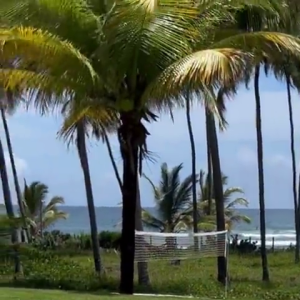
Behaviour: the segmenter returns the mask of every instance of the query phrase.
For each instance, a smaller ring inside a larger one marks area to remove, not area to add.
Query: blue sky
[[[26,112],[21,109],[14,116],[8,118],[19,176],[22,184],[24,176],[28,182],[35,181],[42,181],[48,185],[52,196],[57,195],[63,196],[67,205],[85,205],[86,201],[82,173],[74,145],[69,148],[60,140],[56,139],[56,134],[60,127],[61,121],[60,116],[42,117],[32,111]],[[291,189],[291,165],[290,160],[288,111],[285,88],[285,84],[277,82],[273,77],[266,78],[262,75],[261,84],[261,90],[265,160],[265,172],[266,204],[267,208],[293,208],[293,203]],[[258,208],[258,196],[255,129],[255,107],[253,91],[241,87],[235,99],[227,102],[227,119],[229,123],[229,129],[224,133],[219,134],[220,140],[220,149],[223,172],[229,176],[229,185],[242,187],[250,203],[250,208]],[[148,148],[156,154],[157,164],[146,163],[143,170],[156,183],[159,179],[160,164],[165,161],[171,167],[180,163],[184,163],[183,177],[191,173],[190,148],[184,111],[175,111],[175,124],[171,121],[168,115],[162,115],[160,121],[149,126],[150,136],[148,142]],[[108,156],[106,148],[102,143],[91,140],[88,144],[88,148],[95,201],[95,206],[114,206],[121,201],[119,189]],[[199,106],[194,106],[192,116],[197,152],[197,169],[206,169],[206,152],[204,118],[203,109]],[[141,184],[142,202],[144,206],[153,206],[151,190],[148,183],[142,180]],[[295,118],[297,162],[300,169],[300,118]],[[115,157],[119,165],[121,161],[116,138],[112,136],[111,140]],[[293,96],[294,111],[296,116],[300,110],[299,96],[294,91]],[[9,171],[12,192],[13,191],[11,171]],[[1,139],[3,139],[3,130],[0,126]],[[15,194],[12,193],[15,202]]]

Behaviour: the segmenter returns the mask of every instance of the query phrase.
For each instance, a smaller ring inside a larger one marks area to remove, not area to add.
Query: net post
[[[226,263],[226,270],[225,287],[225,297],[226,299],[228,295],[229,281],[229,273],[228,269],[229,265],[229,254],[230,238],[229,233],[227,230],[225,234],[226,242],[224,252],[225,259]]]

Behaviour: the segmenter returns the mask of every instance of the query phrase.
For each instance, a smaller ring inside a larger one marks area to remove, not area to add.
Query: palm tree
[[[191,120],[190,111],[191,100],[189,91],[188,90],[185,97],[186,103],[186,117],[188,130],[190,141],[191,149],[192,171],[193,184],[192,187],[192,192],[193,214],[193,229],[194,233],[198,233],[198,221],[197,200],[197,189],[196,185],[197,185],[196,164],[196,150],[194,137],[193,132],[192,124]],[[195,245],[199,245],[196,239],[195,241]]]
[[[180,172],[184,166],[181,164],[169,170],[167,164],[163,163],[161,166],[161,177],[159,185],[157,187],[145,174],[144,176],[152,187],[157,215],[152,214],[143,208],[142,216],[142,220],[145,226],[149,228],[152,228],[160,232],[178,232],[183,230],[187,230],[191,219],[186,213],[188,208],[191,203],[191,198],[193,186],[193,175],[188,176],[182,181],[180,181]]]
[[[295,141],[293,113],[291,90],[294,86],[298,87],[298,91],[300,87],[299,74],[294,68],[296,62],[289,62],[287,58],[281,67],[281,70],[275,68],[274,70],[276,78],[283,77],[286,83],[286,87],[288,104],[289,119],[290,127],[290,147],[292,163],[292,188],[294,205],[295,223],[296,238],[295,257],[295,263],[299,263],[300,259],[299,254],[300,246],[299,242],[300,242],[299,238],[300,232],[299,233],[300,227],[299,229],[300,216],[298,210],[297,187],[297,169],[296,162],[295,145]]]
[[[248,207],[248,202],[245,198],[241,197],[234,198],[236,194],[244,194],[243,190],[238,187],[227,187],[228,183],[228,177],[222,174],[222,182],[224,189],[223,200],[224,198],[224,211],[226,227],[229,231],[233,228],[234,224],[242,222],[249,223],[251,222],[251,219],[247,216],[240,213],[236,210],[236,206]],[[212,193],[212,206],[213,207],[209,208],[209,196],[210,192],[209,183],[209,176],[205,172],[201,170],[199,179],[200,189],[198,201],[198,205],[200,212],[204,217],[203,221],[199,222],[200,229],[209,229],[214,230],[216,225],[216,221],[213,217],[216,213],[214,193]]]
[[[15,161],[13,153],[13,149],[10,134],[6,116],[7,113],[12,114],[15,110],[18,103],[15,101],[14,96],[11,92],[7,92],[2,94],[1,97],[1,103],[0,108],[2,121],[7,144],[8,151],[10,159],[16,194],[21,216],[23,219],[23,226],[26,232],[27,238],[29,241],[29,232],[27,231],[25,216],[22,194],[19,183],[18,176],[16,168]]]
[[[31,231],[31,236],[37,236],[39,232],[41,235],[43,230],[52,225],[59,220],[66,219],[69,215],[63,211],[59,210],[58,205],[64,204],[64,200],[62,197],[56,196],[52,198],[46,203],[47,198],[49,191],[48,186],[42,183],[37,181],[33,182],[28,186],[25,180],[23,195],[24,203],[24,211],[26,219],[29,224]]]
[[[221,24],[233,22],[232,10],[239,9],[244,6],[244,1],[229,2],[231,6],[220,5],[219,1],[201,2],[196,6],[193,0],[183,2],[179,5],[170,0],[156,1],[132,0],[119,1],[106,8],[106,1],[79,0],[70,0],[67,4],[62,0],[27,1],[15,0],[0,7],[2,23],[14,27],[2,29],[1,41],[3,57],[9,60],[19,58],[14,69],[4,70],[2,76],[4,86],[13,89],[20,86],[32,91],[28,96],[38,102],[42,109],[61,102],[72,101],[83,102],[93,100],[101,103],[118,113],[120,124],[118,131],[118,136],[123,163],[123,218],[121,252],[121,279],[120,290],[124,293],[133,293],[135,225],[136,200],[138,169],[142,167],[141,161],[147,153],[147,137],[149,133],[141,120],[156,121],[156,116],[151,110],[160,110],[165,107],[171,108],[178,103],[178,95],[187,87],[207,96],[202,98],[214,103],[213,89],[231,84],[242,76],[246,63],[254,56],[259,60],[263,52],[265,56],[277,57],[287,49],[293,54],[299,53],[298,39],[284,34],[257,32],[240,33],[239,31],[224,32]],[[258,6],[275,12],[272,0],[248,0],[249,6]],[[286,7],[282,7],[281,11],[288,15]],[[105,14],[100,10],[105,7]]]

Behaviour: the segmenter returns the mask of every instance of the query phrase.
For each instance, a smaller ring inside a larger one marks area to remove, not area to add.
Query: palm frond
[[[142,209],[142,221],[146,227],[158,229],[160,231],[164,231],[165,226],[164,222],[163,222],[151,214],[151,213],[144,209]]]
[[[217,89],[228,86],[232,86],[233,81],[240,80],[243,71],[251,58],[251,55],[242,51],[230,48],[225,48],[221,49],[214,49],[202,50],[189,55],[167,67],[162,73],[148,88],[144,95],[145,98],[151,98],[165,99],[175,97],[177,97],[187,85],[190,89],[199,90],[205,90],[209,93],[208,87],[215,89]]]
[[[248,206],[249,203],[247,199],[243,198],[237,198],[232,201],[229,200],[227,203],[226,208],[224,209],[229,210],[230,210],[236,207],[237,206],[249,207]]]

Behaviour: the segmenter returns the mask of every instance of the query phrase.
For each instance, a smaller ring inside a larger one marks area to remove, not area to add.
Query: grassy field
[[[59,291],[47,290],[25,289],[0,288],[0,299],[11,300],[29,300],[33,299],[52,300],[95,300],[101,298],[101,300],[140,300],[138,299],[147,300],[190,300],[191,298],[154,297],[140,296],[139,295],[133,296],[106,295],[92,294],[84,294],[71,292]],[[257,300],[255,299],[250,299],[250,298],[246,300]]]
[[[90,254],[72,255],[52,255],[38,252],[29,257],[24,255],[21,258],[24,269],[24,276],[16,281],[12,280],[13,269],[11,261],[7,260],[0,261],[0,286],[5,287],[17,286],[21,287],[50,289],[71,290],[79,292],[100,293],[116,292],[119,284],[119,257],[113,253],[102,253],[103,262],[105,267],[104,275],[97,277],[93,273],[93,263]],[[269,259],[271,283],[265,284],[261,282],[261,265],[259,255],[231,255],[229,261],[230,285],[228,299],[267,300],[300,300],[299,288],[300,284],[300,266],[296,266],[293,261],[293,252],[277,252],[269,255]],[[178,266],[171,265],[168,261],[151,262],[148,265],[151,282],[151,287],[144,288],[136,285],[135,293],[149,293],[181,295],[192,295],[197,297],[216,298],[224,297],[224,288],[216,282],[216,258],[204,258],[199,260],[184,261]],[[66,293],[64,299],[95,299],[91,296],[80,296],[80,294],[71,294],[66,298]],[[15,299],[26,299],[26,291],[17,290],[13,293],[24,293],[25,296],[16,294]],[[53,299],[50,293],[40,299]],[[4,294],[0,292],[0,297]],[[4,299],[12,299],[8,297]]]
[[[33,299],[50,300],[95,300],[101,298],[101,300],[129,300],[133,299],[138,300],[138,299],[149,300],[155,300],[159,299],[162,300],[166,299],[171,300],[178,300],[179,298],[173,298],[169,297],[165,298],[159,297],[130,296],[109,295],[89,294],[84,294],[71,292],[59,291],[44,290],[24,289],[0,288],[0,299],[15,300],[29,300]],[[182,300],[186,300],[191,298],[180,298]]]

